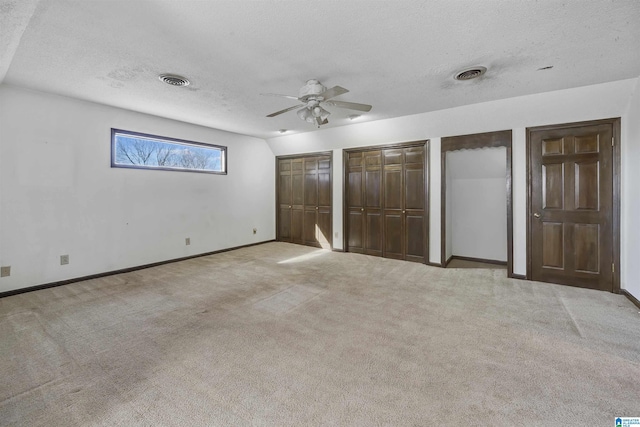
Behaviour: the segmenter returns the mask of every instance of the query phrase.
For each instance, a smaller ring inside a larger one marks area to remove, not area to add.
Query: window
[[[207,173],[226,174],[226,147],[183,140],[125,131],[112,128],[111,137],[111,166],[114,167],[185,171]]]

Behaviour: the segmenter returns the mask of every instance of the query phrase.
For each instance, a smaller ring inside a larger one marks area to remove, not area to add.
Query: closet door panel
[[[296,207],[294,206],[291,210],[291,242],[296,243],[303,244],[303,222],[304,210],[300,207]]]
[[[405,184],[404,188],[405,198],[405,209],[409,210],[413,209],[423,211],[425,203],[424,174],[423,169],[411,168],[407,167],[405,170]]]
[[[291,159],[278,159],[278,212],[277,237],[279,241],[291,242],[291,215],[292,193]]]
[[[291,209],[286,206],[280,208],[279,216],[279,220],[278,235],[280,241],[291,242]]]
[[[348,215],[348,236],[347,236],[348,252],[364,253],[364,214],[359,210],[349,210]]]
[[[400,149],[387,149],[383,151],[384,159],[384,166],[395,165],[399,165],[403,164],[403,149],[399,148]]]
[[[362,170],[349,170],[348,175],[348,199],[347,201],[349,209],[358,208],[364,207],[363,201],[362,180]]]
[[[401,213],[385,213],[384,220],[384,257],[398,259],[404,259],[403,249],[404,245],[403,238],[403,219]]]
[[[415,164],[413,165],[420,165],[424,164],[424,158],[425,150],[423,146],[413,147],[405,148],[404,151],[405,159],[404,163],[407,165]]]
[[[382,175],[381,170],[365,170],[365,198],[366,202],[365,207],[368,208],[381,208],[381,189]]]
[[[403,205],[402,170],[398,168],[389,169],[385,167],[384,174],[384,210],[402,210]]]
[[[382,221],[382,217],[381,210],[377,209],[378,210],[368,210],[366,217],[366,242],[365,253],[371,255],[382,256],[382,243],[383,239],[382,228],[383,230]]]
[[[300,173],[292,174],[291,179],[291,183],[292,205],[296,205],[301,206],[304,204],[304,181],[303,183],[304,176]]]
[[[318,176],[316,168],[311,170],[307,169],[304,176],[304,203],[305,207],[314,207],[318,206]]]
[[[331,228],[332,218],[331,209],[322,207],[318,209],[317,220],[316,239],[320,247],[327,249],[331,249],[332,233],[332,226]]]
[[[292,182],[292,178],[290,173],[283,174],[281,173],[279,177],[279,201],[281,205],[292,205],[292,187],[291,189]]]
[[[364,221],[365,214],[364,203],[364,191],[363,187],[364,177],[364,155],[362,152],[348,153],[347,166],[347,174],[348,178],[347,183],[347,219],[346,242],[347,246],[344,250],[357,253],[364,253],[365,230]]]
[[[314,246],[318,246],[317,235],[317,211],[315,207],[305,207],[304,211],[303,226],[303,243],[307,245]]]
[[[404,193],[403,189],[404,185],[403,172],[403,153],[402,149],[384,150],[383,202],[384,209],[383,234],[384,248],[383,257],[398,259],[404,259],[404,214],[403,210],[404,204]]]
[[[365,192],[364,196],[365,200],[365,253],[371,255],[378,256],[382,256],[383,229],[382,210],[382,151],[378,150],[365,152]]]
[[[416,214],[406,214],[405,223],[406,259],[410,261],[423,262],[425,261],[425,238],[424,240],[425,233],[424,216]]]
[[[330,207],[332,203],[331,186],[331,176],[330,161],[320,161],[319,165],[317,182],[318,192],[318,198],[317,202],[318,206],[325,206]],[[329,165],[326,168],[325,165]]]

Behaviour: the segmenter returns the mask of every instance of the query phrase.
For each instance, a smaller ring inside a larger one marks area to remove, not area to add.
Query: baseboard
[[[447,265],[452,259],[458,260],[475,262],[492,264],[497,265],[502,265],[506,266],[508,262],[504,261],[494,260],[478,258],[453,255],[447,261]]]
[[[517,274],[513,274],[509,277],[515,279],[526,280],[526,276],[524,275]]]
[[[342,249],[336,248],[332,248],[332,251],[335,252],[344,252],[344,250]]]
[[[634,296],[624,289],[621,289],[620,292],[622,294],[628,298],[631,302],[639,308],[640,308],[640,300],[639,300]]]
[[[218,250],[190,256],[172,259],[154,263],[131,267],[123,269],[106,272],[54,282],[34,286],[12,290],[0,293],[0,298],[6,297],[19,294],[65,285],[77,282],[99,278],[113,275],[126,273],[167,264],[186,260],[235,250],[267,243],[273,242],[276,240],[270,240]]]
[[[452,255],[445,261],[444,266],[446,268],[450,262],[454,259],[454,256]]]
[[[436,267],[440,267],[441,269],[442,265],[441,263],[428,262],[425,262],[425,264],[431,266]]]

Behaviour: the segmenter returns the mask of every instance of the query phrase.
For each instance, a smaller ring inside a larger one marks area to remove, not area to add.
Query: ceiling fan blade
[[[327,100],[339,95],[349,92],[350,91],[346,89],[339,86],[335,86],[332,88],[328,89],[322,93],[318,95],[324,98],[324,100]]]
[[[282,97],[290,99],[298,100],[299,98],[294,96],[278,94],[268,93],[263,93],[259,95],[268,96]]]
[[[278,115],[282,114],[295,109],[298,108],[305,107],[304,103],[299,105],[294,106],[275,112],[270,114],[265,117],[274,117]]]
[[[327,101],[326,104],[334,106],[341,108],[345,108],[355,110],[367,112],[371,110],[372,106],[370,105],[350,102],[338,101]]]

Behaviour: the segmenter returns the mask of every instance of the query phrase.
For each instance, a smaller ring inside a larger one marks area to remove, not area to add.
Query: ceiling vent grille
[[[170,74],[161,74],[163,75],[159,75],[159,80],[167,84],[174,86],[188,86],[190,83],[190,81],[184,77],[176,75]]]
[[[455,79],[461,81],[474,79],[486,73],[487,68],[480,66],[474,67],[460,72],[455,75]]]

